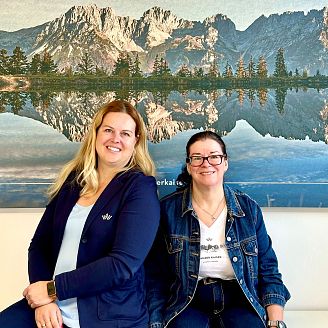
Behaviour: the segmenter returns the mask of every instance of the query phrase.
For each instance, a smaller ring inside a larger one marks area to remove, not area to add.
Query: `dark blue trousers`
[[[23,299],[15,303],[4,310],[0,313],[0,328],[37,328],[35,320],[34,310],[30,308],[26,300]],[[63,328],[67,327],[64,324]]]
[[[169,328],[254,328],[265,328],[265,324],[247,299],[238,283],[234,280],[228,281],[218,279],[212,280],[213,279],[205,280],[206,284],[202,281],[199,282],[195,295],[191,303],[176,317],[168,325]]]

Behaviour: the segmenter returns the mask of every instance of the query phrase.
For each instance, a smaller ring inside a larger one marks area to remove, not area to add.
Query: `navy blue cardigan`
[[[120,327],[142,327],[148,324],[148,312],[145,299],[144,276],[143,263],[151,247],[159,224],[160,212],[156,183],[155,179],[136,171],[129,171],[114,178],[98,198],[87,218],[80,241],[77,259],[77,269],[57,275],[55,279],[58,300],[77,297],[77,301],[81,328]],[[73,182],[66,182],[56,197],[48,204],[29,247],[29,273],[30,283],[52,279],[68,216],[79,197],[80,188]]]

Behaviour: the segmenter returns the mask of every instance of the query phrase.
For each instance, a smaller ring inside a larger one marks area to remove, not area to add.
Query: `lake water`
[[[149,138],[149,147],[157,168],[157,182],[161,196],[175,190],[175,180],[184,163],[186,142],[193,133],[206,129],[213,129],[223,136],[226,143],[229,159],[229,169],[225,177],[226,183],[249,194],[262,206],[289,207],[328,207],[328,107],[326,103],[328,99],[328,89],[317,90],[286,90],[282,99],[275,89],[263,92],[246,90],[191,91],[182,93],[174,91],[165,96],[164,100],[148,91],[140,92],[137,99],[132,99],[146,122]],[[69,93],[61,92],[53,95],[45,101],[37,101],[28,94],[14,94],[22,99],[18,107],[9,101],[3,103],[0,119],[0,207],[44,207],[47,199],[44,193],[64,163],[71,159],[77,150],[93,115],[101,104],[114,98],[115,92],[100,93]]]

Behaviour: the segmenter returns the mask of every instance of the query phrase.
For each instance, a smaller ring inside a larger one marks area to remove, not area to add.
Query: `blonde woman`
[[[95,116],[87,136],[75,158],[65,166],[51,190],[51,199],[38,226],[29,248],[29,274],[30,284],[23,292],[24,299],[3,311],[0,316],[0,326],[8,328],[49,327],[93,328],[108,327],[145,328],[148,324],[148,312],[145,299],[143,262],[154,240],[159,221],[159,205],[153,163],[148,152],[145,127],[142,118],[133,106],[126,101],[116,100],[103,106]]]

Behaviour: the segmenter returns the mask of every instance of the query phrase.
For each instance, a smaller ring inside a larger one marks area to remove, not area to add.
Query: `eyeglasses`
[[[209,164],[214,166],[219,165],[222,163],[223,159],[227,158],[227,155],[223,155],[219,154],[221,155],[211,155],[206,157],[197,155],[195,156],[191,156],[186,158],[186,163],[190,164],[191,166],[196,167],[200,166],[205,162],[203,161],[207,160]]]

